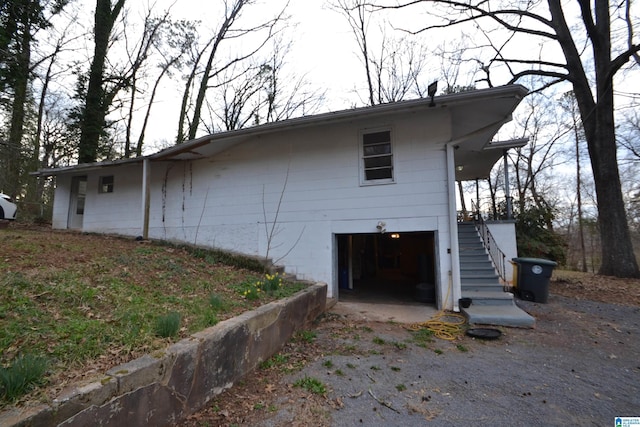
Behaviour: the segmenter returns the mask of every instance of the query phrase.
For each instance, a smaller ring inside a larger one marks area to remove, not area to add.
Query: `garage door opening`
[[[339,293],[339,300],[369,302],[391,302],[406,303],[411,302],[436,304],[435,283],[435,232],[410,232],[408,233],[342,234],[336,235],[338,252],[337,267]]]

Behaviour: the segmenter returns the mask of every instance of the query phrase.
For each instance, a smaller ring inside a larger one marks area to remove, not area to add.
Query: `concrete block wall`
[[[13,410],[0,414],[0,425],[5,426],[125,426],[169,426],[202,408],[214,397],[230,387],[259,364],[277,352],[296,331],[304,328],[326,310],[327,285],[319,283],[299,292],[290,298],[273,302],[195,334],[172,345],[162,354],[147,355],[109,370],[101,380],[87,385],[68,388],[49,404],[22,410]]]

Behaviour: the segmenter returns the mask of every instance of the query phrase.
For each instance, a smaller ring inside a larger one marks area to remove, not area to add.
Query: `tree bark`
[[[596,22],[589,22],[590,13],[588,9],[583,10],[583,19],[592,43],[595,66],[596,94],[594,99],[585,71],[565,20],[560,0],[548,0],[549,6],[559,43],[564,52],[571,81],[580,111],[592,167],[598,204],[598,224],[600,229],[602,262],[598,274],[620,277],[639,277],[640,273],[633,249],[623,199],[617,159],[614,115],[613,80],[609,7],[609,0],[596,0],[595,5]]]
[[[90,68],[89,79],[80,128],[81,133],[79,147],[79,163],[96,162],[100,138],[104,131],[106,111],[108,107],[106,103],[103,76],[109,41],[114,24],[126,0],[118,0],[112,9],[111,0],[96,0],[94,36],[95,40],[94,54]]]
[[[31,37],[30,5],[24,4],[20,10],[21,14],[17,18],[20,22],[21,31],[17,31],[20,38],[18,44],[19,48],[15,59],[16,63],[15,74],[13,77],[13,87],[14,93],[8,142],[9,146],[9,157],[6,177],[7,181],[7,188],[4,188],[12,198],[18,196],[20,185],[22,157],[21,151],[24,131],[25,113],[25,105],[27,101],[31,54]]]

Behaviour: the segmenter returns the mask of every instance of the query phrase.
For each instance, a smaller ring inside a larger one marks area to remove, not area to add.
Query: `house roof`
[[[492,167],[502,154],[504,149],[509,148],[508,144],[491,144],[491,139],[503,124],[511,120],[511,113],[528,91],[522,85],[509,85],[499,87],[452,94],[434,97],[434,106],[430,99],[424,98],[306,116],[208,135],[170,147],[148,156],[114,161],[93,163],[50,169],[42,169],[33,174],[46,176],[86,171],[124,164],[141,162],[145,158],[151,161],[184,160],[195,160],[213,156],[254,137],[282,131],[319,126],[364,118],[368,119],[391,115],[420,112],[427,114],[438,109],[448,109],[454,125],[451,143],[456,149],[456,180],[467,180],[487,177]]]

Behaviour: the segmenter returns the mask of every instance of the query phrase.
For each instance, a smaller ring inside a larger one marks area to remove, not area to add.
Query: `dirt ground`
[[[438,425],[496,426],[507,425],[612,425],[614,416],[640,416],[640,364],[637,357],[640,351],[640,281],[603,278],[594,275],[558,271],[550,284],[551,295],[547,304],[518,301],[520,306],[535,317],[537,322],[534,329],[499,328],[503,335],[496,341],[478,340],[462,335],[453,341],[434,339],[423,341],[403,324],[363,322],[330,311],[311,329],[315,337],[310,343],[299,337],[288,343],[269,367],[262,366],[243,381],[214,399],[208,408],[191,416],[182,426],[245,426]],[[303,378],[315,378],[327,387],[325,393],[314,393],[294,385]]]

